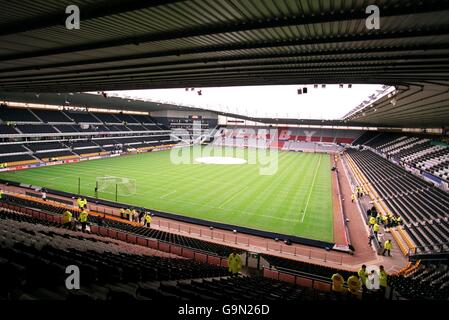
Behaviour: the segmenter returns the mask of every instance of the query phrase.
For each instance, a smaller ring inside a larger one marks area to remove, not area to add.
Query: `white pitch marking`
[[[168,193],[161,196],[160,195],[160,199],[162,199],[172,194],[176,193],[176,190],[172,191]]]
[[[303,223],[305,215],[306,215],[306,211],[308,207],[310,199],[314,186],[318,170],[322,158],[321,154],[317,165],[315,169],[314,177],[313,178],[311,187],[309,193],[305,208],[304,208],[303,213],[302,220],[301,218],[301,223]]]

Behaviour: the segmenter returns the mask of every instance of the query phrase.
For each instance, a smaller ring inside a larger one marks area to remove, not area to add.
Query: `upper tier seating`
[[[33,109],[32,112],[44,122],[49,123],[72,123],[73,121],[67,117],[64,113],[64,112],[53,110],[47,110]]]
[[[132,115],[120,113],[119,114],[115,114],[115,117],[121,121],[119,122],[132,123],[139,123]]]
[[[30,143],[26,144],[27,147],[33,151],[37,151],[52,150],[67,149],[68,147],[64,145],[59,142],[40,142],[38,143]]]
[[[91,141],[83,140],[84,141],[79,141],[67,142],[66,145],[67,145],[75,150],[78,149],[89,148],[93,147],[97,147],[99,146],[95,143]]]
[[[123,125],[110,125],[106,126],[110,131],[114,132],[127,131],[131,131],[127,126]]]
[[[373,139],[380,134],[376,131],[367,131],[363,133],[363,134],[353,141],[353,145],[363,145]]]
[[[75,122],[80,123],[101,123],[101,121],[94,117],[91,113],[83,112],[84,113],[78,112],[70,112],[66,111],[65,114],[70,118],[74,120]]]
[[[93,142],[103,147],[103,146],[110,145],[114,145],[118,144],[117,140],[113,139],[94,139]]]
[[[139,123],[146,124],[155,125],[154,121],[149,117],[144,115],[133,115],[131,116],[139,122]]]
[[[69,133],[74,132],[72,133],[79,132],[79,131],[77,128],[76,130],[76,126],[68,125],[54,125],[54,127],[58,130],[63,133]]]
[[[362,144],[375,149],[390,158],[406,163],[411,166],[428,172],[438,177],[449,181],[449,146],[432,140],[435,138],[429,136],[413,136],[395,133],[378,133],[373,139],[368,139],[361,141],[356,141],[356,144]]]
[[[115,114],[109,113],[94,113],[95,117],[107,124],[117,124],[122,123],[116,116],[115,118]]]
[[[128,126],[126,127],[132,131],[147,131],[147,127],[146,129],[143,125],[136,124],[138,125],[126,125]]]
[[[0,119],[6,122],[10,121],[15,122],[40,122],[28,109],[18,108],[12,108],[0,107]]]
[[[57,133],[57,132],[52,126],[48,125],[32,125],[26,124],[28,125],[17,125],[16,128],[21,132],[25,134],[30,134],[49,133]]]
[[[6,134],[19,134],[19,132],[15,130],[15,126],[0,124],[0,133],[1,135]]]

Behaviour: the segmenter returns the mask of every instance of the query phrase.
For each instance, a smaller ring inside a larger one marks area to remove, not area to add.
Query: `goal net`
[[[135,179],[125,178],[127,177],[108,176],[105,176],[96,178],[99,193],[116,194],[123,196],[128,196],[132,195],[136,193],[136,183]]]

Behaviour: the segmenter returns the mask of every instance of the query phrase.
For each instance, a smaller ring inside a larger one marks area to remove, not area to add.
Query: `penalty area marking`
[[[313,178],[312,183],[307,200],[306,205],[302,213],[303,215],[301,221],[301,223],[303,223],[305,215],[306,215],[306,211],[308,207],[311,195],[314,188],[314,186],[318,170],[321,162],[322,156],[321,154],[317,165],[315,169],[314,177]]]

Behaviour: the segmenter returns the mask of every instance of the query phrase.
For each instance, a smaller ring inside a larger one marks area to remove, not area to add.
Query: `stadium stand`
[[[57,133],[57,132],[52,126],[48,125],[32,125],[34,126],[26,125],[18,125],[14,128],[22,133],[27,134],[34,134],[53,133]]]
[[[358,151],[349,149],[348,153],[364,174],[378,193],[382,201],[396,214],[402,217],[404,224],[404,229],[409,233],[419,250],[447,250],[449,241],[449,225],[447,213],[447,209],[449,206],[449,195],[382,157],[369,150]]]
[[[405,163],[413,167],[430,173],[447,181],[449,176],[449,145],[441,142],[434,136],[417,136],[392,133],[379,133],[371,137],[367,134],[365,140],[354,141],[354,145],[363,145],[373,149],[391,159],[393,159],[401,163]]]
[[[129,123],[127,124],[133,123],[137,124],[138,122],[134,117],[128,114],[118,113],[120,114],[116,114],[115,117],[120,120],[121,123]]]
[[[83,293],[94,289],[94,296],[102,292],[109,292],[104,296],[99,295],[95,298],[110,298],[111,287],[115,284],[134,282],[134,286],[128,284],[129,294],[135,297],[138,280],[141,285],[146,282],[155,281],[218,277],[227,275],[227,269],[220,267],[201,263],[188,259],[158,257],[154,255],[135,254],[142,250],[136,245],[124,244],[90,235],[82,235],[78,232],[57,228],[51,223],[47,223],[7,210],[1,209],[0,214],[2,221],[0,228],[0,238],[2,257],[1,266],[3,275],[8,275],[1,280],[7,285],[2,287],[2,294],[8,296],[20,293],[23,300],[36,296],[40,298],[55,299],[64,299],[68,298],[69,291],[56,287],[64,283],[65,271],[66,266],[76,264],[83,270]],[[98,290],[98,286],[103,286],[105,290]],[[25,292],[13,292],[19,289]]]
[[[4,135],[13,134],[19,134],[19,132],[15,130],[15,126],[9,125],[0,124],[0,134]]]
[[[131,224],[126,220],[120,221],[109,219],[100,219],[98,216],[90,215],[88,221],[93,224],[111,228],[133,234],[156,239],[167,242],[215,254],[220,256],[227,257],[230,253],[232,249],[230,247],[183,236],[154,229],[148,229],[148,228]],[[57,207],[47,203],[42,203],[8,195],[4,199],[7,203],[32,208],[37,208],[54,214],[61,215],[65,209],[62,207]],[[75,218],[78,214],[79,210],[74,210],[75,214]]]
[[[130,317],[135,308],[124,305],[127,300],[169,298],[172,309],[178,300],[291,300],[295,310],[288,315],[303,316],[305,310],[297,301],[347,299],[330,292],[330,277],[337,269],[269,255],[271,249],[281,256],[296,255],[300,243],[279,243],[279,238],[265,236],[262,259],[269,263],[270,269],[258,268],[259,276],[230,277],[222,262],[233,248],[147,227],[92,211],[88,219],[91,234],[78,232],[76,227],[60,226],[62,210],[73,205],[68,191],[56,190],[66,174],[45,179],[33,168],[66,163],[54,159],[75,156],[68,163],[171,148],[177,143],[171,129],[185,129],[180,147],[195,143],[206,145],[212,140],[192,137],[194,118],[205,131],[218,129],[217,122],[240,124],[227,127],[232,146],[274,148],[285,151],[331,153],[318,156],[280,153],[287,158],[326,158],[326,166],[317,165],[310,180],[293,160],[284,165],[299,175],[286,174],[282,181],[263,177],[275,191],[256,187],[242,170],[235,182],[211,173],[200,175],[201,164],[190,173],[175,169],[159,177],[154,173],[165,165],[147,170],[151,188],[139,187],[142,196],[162,185],[179,189],[182,176],[209,179],[192,185],[192,191],[203,187],[212,193],[192,203],[193,211],[207,199],[218,200],[213,214],[241,220],[224,231],[234,236],[237,244],[237,228],[249,221],[261,231],[266,226],[262,219],[242,215],[266,209],[290,228],[299,218],[284,209],[299,211],[301,225],[314,230],[312,219],[327,210],[332,221],[326,235],[334,241],[333,245],[314,249],[299,259],[326,263],[327,251],[339,251],[341,267],[356,271],[355,263],[385,264],[388,273],[427,254],[443,256],[449,252],[449,80],[449,0],[310,1],[274,0],[96,1],[82,0],[68,7],[68,1],[4,1],[0,33],[0,173],[16,182],[0,181],[6,192],[0,195],[0,299],[109,299]],[[275,95],[269,113],[261,105],[252,113],[244,106],[226,106],[225,98],[216,104],[178,105],[170,99],[132,98],[125,93],[140,89],[176,89],[207,102],[210,87],[294,85],[290,93]],[[403,299],[448,299],[449,284],[447,259],[410,264],[389,279],[391,288]],[[377,257],[378,239],[366,246],[365,206],[402,216],[403,226],[380,229],[383,237],[396,240],[391,257]],[[338,102],[351,106],[352,98],[321,105],[309,103],[318,116],[312,119],[303,101],[314,94],[328,97],[330,85],[355,98],[360,84],[377,86],[375,92],[360,99],[347,114],[337,119]],[[365,316],[369,313],[393,317],[386,303],[374,302],[359,315],[352,307],[337,303],[330,308],[311,307],[313,315],[329,309],[332,318],[343,314]],[[67,264],[81,265],[83,289],[69,293],[63,286]],[[247,122],[277,132],[264,134],[266,141],[259,145],[238,126]],[[158,212],[158,220],[175,218],[177,196],[188,192],[173,189],[173,193],[153,197],[175,208],[173,214]],[[97,177],[113,181],[127,180],[125,170],[128,158],[121,158],[113,176]],[[322,289],[297,285],[300,277],[326,280]],[[66,308],[59,316],[71,313],[94,316],[86,310],[87,304],[78,303],[74,309]],[[170,312],[162,304],[142,309],[151,316],[160,310],[167,319]],[[194,252],[193,258],[173,255],[172,244]],[[414,303],[410,307],[394,306],[404,319],[406,311],[416,312],[420,307]],[[358,244],[341,243],[342,227]],[[97,205],[114,207],[120,204],[96,196]],[[290,113],[282,111],[287,98],[298,101]],[[257,203],[234,206],[231,202],[240,197]],[[306,185],[301,179],[312,185],[295,192],[276,190]],[[422,308],[428,315],[440,316],[434,305]],[[241,181],[250,182],[233,195],[230,189]],[[309,205],[309,200],[329,193],[329,198]],[[220,214],[227,206],[244,214]],[[25,308],[38,315],[36,307],[13,309],[15,317]],[[73,166],[53,167],[56,175]],[[99,308],[103,319],[113,307]],[[49,191],[34,186],[47,180]],[[271,198],[283,203],[277,208],[271,207]],[[66,20],[70,7],[82,15],[75,14]],[[322,166],[330,178],[320,179]],[[203,263],[213,256],[218,265]],[[412,251],[404,250],[398,234]],[[27,185],[29,172],[37,173]],[[268,317],[282,320],[273,311]],[[339,263],[328,259],[326,264],[335,266]],[[43,314],[55,313],[52,306]],[[227,198],[220,202],[215,193]],[[312,257],[314,251],[325,258]],[[107,164],[98,171],[108,171]],[[191,224],[201,224],[183,217]],[[76,208],[73,217],[80,218]],[[268,247],[273,242],[279,249]]]
[[[118,118],[113,115],[115,114],[105,113],[94,113],[95,117],[101,121],[106,124],[119,124],[123,122],[118,119]]]
[[[449,269],[447,263],[443,263],[436,261],[438,262],[429,262],[420,264],[419,267],[409,274],[391,277],[390,284],[404,299],[418,300],[422,299],[429,300],[449,300]]]
[[[6,164],[14,163],[18,163],[26,161],[35,161],[37,160],[30,155],[26,154],[21,154],[19,155],[6,156],[0,155],[0,163],[8,163]]]
[[[60,111],[49,110],[33,109],[32,112],[42,121],[46,123],[73,123],[72,119],[68,118],[64,112]]]
[[[57,223],[35,218],[7,209],[0,209],[0,251],[2,255],[0,267],[3,286],[0,291],[1,296],[8,299],[97,300],[141,300],[167,298],[187,300],[203,299],[221,301],[225,298],[229,299],[274,300],[283,299],[295,301],[302,300],[308,301],[315,300],[344,299],[325,292],[272,279],[257,277],[228,277],[228,272],[226,268],[203,263],[162,253],[154,250],[143,251],[139,246],[124,243],[94,235],[88,235],[75,231],[60,228]],[[63,288],[66,265],[79,265],[83,275],[83,288],[74,293]]]
[[[37,143],[29,143],[25,145],[25,146],[31,150],[36,152],[40,151],[57,150],[67,149],[69,148],[61,143],[63,142],[41,142]]]
[[[13,134],[19,137],[24,136],[42,137],[34,143],[24,142],[12,142],[6,138],[5,143],[0,143],[1,148],[0,155],[0,163],[6,163],[10,166],[25,161],[48,161],[52,158],[76,156],[81,155],[105,152],[116,150],[115,144],[129,145],[135,148],[147,148],[165,144],[176,144],[167,133],[156,125],[149,116],[139,115],[122,114],[63,111],[44,109],[32,109],[1,107],[1,119],[7,124],[0,124],[0,134],[5,135]],[[50,139],[56,142],[44,142]],[[85,136],[84,140],[80,139]]]
[[[66,115],[75,122],[78,123],[86,123],[99,124],[102,122],[101,121],[91,114],[86,112],[87,113],[70,112],[66,112]]]
[[[63,158],[68,158],[68,157],[72,158],[73,157],[77,157],[77,155],[72,152],[67,150],[68,151],[60,150],[62,151],[50,152],[40,152],[35,154],[35,156],[44,161],[48,161],[55,160]]]
[[[0,119],[4,122],[10,122],[23,123],[28,122],[35,123],[42,122],[34,116],[28,109],[19,108],[15,108],[3,107],[1,108],[0,109]]]
[[[290,273],[295,273],[305,275],[312,275],[319,276],[327,280],[331,278],[334,273],[339,272],[346,279],[353,274],[351,272],[338,270],[333,268],[299,261],[270,255],[263,254],[262,256],[269,264],[269,268],[274,267],[278,270],[286,271]]]
[[[28,151],[29,150],[25,149],[23,145],[17,144],[2,144],[1,147],[1,154],[6,154],[23,153]]]

